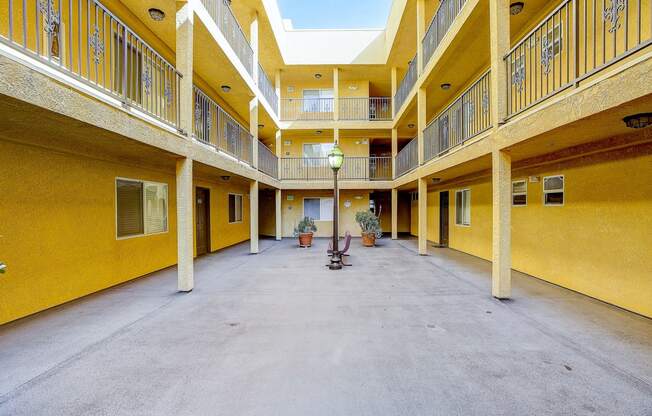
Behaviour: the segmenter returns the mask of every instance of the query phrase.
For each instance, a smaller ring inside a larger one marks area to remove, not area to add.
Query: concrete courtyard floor
[[[248,256],[246,243],[196,260],[196,289],[190,294],[177,294],[174,267],[0,328],[0,415],[15,415],[434,415],[652,415],[652,321],[516,272],[512,301],[499,302],[490,296],[490,263],[452,250],[432,248],[430,257],[415,255],[415,241],[382,240],[379,248],[367,249],[354,239],[349,260],[355,265],[337,273],[326,270],[326,240],[318,240],[311,249],[297,249],[295,240],[262,240],[260,255]]]

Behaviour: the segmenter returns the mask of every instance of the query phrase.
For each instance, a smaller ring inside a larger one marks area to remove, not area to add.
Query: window
[[[334,143],[318,143],[314,144],[306,143],[303,146],[303,154],[304,158],[326,158],[330,153],[334,147]]]
[[[168,184],[126,179],[116,179],[116,225],[118,238],[166,232],[168,221],[167,215],[168,207]]]
[[[549,176],[543,178],[544,205],[558,206],[564,204],[564,175],[557,175],[555,176]]]
[[[469,189],[456,191],[456,204],[455,208],[456,216],[456,224],[464,226],[470,226],[470,211],[471,207],[470,200],[470,196],[471,194]]]
[[[525,68],[525,58],[526,60],[525,52],[522,46],[520,52],[514,52],[510,63],[511,73],[511,81],[512,85],[516,86],[520,93],[526,75]]]
[[[550,57],[557,55],[561,52],[561,48],[563,39],[562,25],[558,24],[553,28],[549,30],[544,34],[542,34],[542,48],[547,50]]]
[[[326,113],[333,112],[333,101],[334,95],[332,89],[307,89],[303,91],[303,112],[318,113]]]
[[[303,206],[304,210],[303,216],[311,218],[316,221],[333,221],[333,213],[334,203],[333,198],[304,198],[303,202]]]
[[[229,223],[237,223],[242,222],[242,216],[243,196],[239,194],[228,194],[229,216]]]
[[[135,40],[131,34],[127,33],[127,52],[125,55],[124,37],[121,29],[120,34],[114,32],[114,42],[115,46],[113,50],[114,70],[114,91],[120,95],[125,94],[128,99],[135,103],[142,104],[142,90],[141,92],[143,70],[142,53],[138,48],[137,44],[131,43]],[[124,90],[126,86],[126,93]]]
[[[527,184],[526,180],[512,181],[512,206],[523,206],[527,205]]]

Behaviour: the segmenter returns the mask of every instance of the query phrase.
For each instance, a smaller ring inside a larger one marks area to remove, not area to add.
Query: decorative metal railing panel
[[[281,100],[281,120],[287,121],[308,120],[334,120],[334,98],[287,98]]]
[[[632,0],[565,0],[556,8],[538,25],[512,48],[504,59],[509,82],[507,90],[507,107],[508,117],[517,114],[596,73],[608,66],[645,47],[652,44],[652,3],[648,1]]]
[[[252,153],[253,137],[248,130],[227,113],[214,101],[195,85],[194,90],[194,100],[195,106],[193,114],[193,136],[197,140],[210,145],[221,151],[226,153],[237,159],[252,164]]]
[[[401,81],[397,90],[394,97],[394,101],[395,105],[394,110],[394,116],[396,114],[404,103],[412,89],[416,83],[418,76],[417,64],[418,56],[415,54],[414,58],[410,62],[408,69],[405,75]]]
[[[418,166],[418,139],[415,137],[406,145],[400,150],[396,156],[396,176],[397,178],[410,171],[414,169]]]
[[[87,85],[119,100],[125,105],[139,110],[159,121],[174,127],[179,128],[179,95],[181,74],[167,61],[110,11],[97,0],[28,0],[18,1],[8,0],[2,13],[7,18],[0,18],[0,41],[41,62]]]
[[[258,144],[258,170],[274,178],[278,179],[278,158],[269,148],[259,141]]]
[[[268,77],[263,68],[259,63],[258,76],[258,86],[263,95],[272,108],[275,114],[278,116],[278,97],[274,86]]]
[[[201,1],[224,36],[236,54],[243,65],[251,76],[253,76],[253,50],[233,12],[227,0],[201,0]]]
[[[348,97],[339,99],[339,120],[356,120],[383,121],[392,119],[391,108],[391,97]]]
[[[467,0],[442,0],[430,23],[422,42],[423,55],[423,66],[426,66],[445,35],[447,34],[455,19],[459,14]]]
[[[343,164],[338,173],[338,180],[391,180],[391,174],[392,170],[391,161],[391,157],[345,157]],[[302,180],[307,181],[320,180],[324,180],[328,181],[333,179],[333,172],[330,167],[328,162],[328,158],[321,158],[317,157],[311,158],[281,158],[281,180]]]
[[[454,147],[462,144],[467,140],[491,128],[491,116],[490,71],[483,75],[469,88],[430,122],[424,130],[424,160],[427,161],[445,152]]]

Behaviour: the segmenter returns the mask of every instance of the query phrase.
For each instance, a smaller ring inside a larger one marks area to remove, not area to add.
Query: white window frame
[[[334,90],[331,88],[308,88],[302,90],[302,96],[303,100],[302,111],[305,113],[328,113],[333,112],[334,103],[331,100],[330,105],[324,105],[323,108],[319,104],[321,99],[332,99],[334,102]],[[311,97],[306,98],[306,91],[317,92],[317,96]],[[317,100],[316,103],[317,108],[312,108],[310,100]]]
[[[454,199],[455,207],[455,225],[462,227],[471,227],[471,188],[466,188],[464,189],[460,189],[455,191],[455,201]],[[467,192],[467,198],[462,197],[462,210],[465,211],[466,209],[464,203],[465,201],[468,202],[468,221],[464,223],[464,218],[459,219],[459,214],[457,208],[457,195]]]
[[[239,224],[243,222],[244,216],[244,198],[243,194],[235,193],[228,193],[227,196],[227,218],[228,224]],[[235,215],[236,221],[231,222],[230,220],[230,216],[228,211],[229,207],[229,203],[228,199],[231,195],[236,197],[235,202],[236,201],[235,207],[236,211]],[[238,221],[238,214],[237,216],[238,210],[237,203],[238,199],[237,197],[239,197],[240,203],[240,218]]]
[[[332,197],[303,197],[302,200],[302,215],[301,217],[302,219],[306,217],[305,212],[305,200],[315,200],[313,199],[319,200],[320,206],[320,218],[318,219],[310,217],[315,221],[325,221],[332,222],[333,220],[333,214],[332,210],[328,213],[330,217],[329,219],[322,219],[321,217],[322,211],[321,213],[322,200],[330,200],[332,201],[331,205],[335,204],[334,203],[334,198]]]
[[[522,207],[527,206],[528,202],[527,191],[527,183],[528,185],[527,179],[518,179],[520,180],[516,180],[512,181],[511,198],[512,196],[512,206],[515,207]],[[525,186],[525,191],[523,192],[514,192],[514,184],[516,184],[517,183],[523,183]],[[515,204],[514,201],[514,196],[519,196],[524,194],[525,198],[525,204]]]
[[[169,186],[167,183],[143,180],[124,177],[115,177],[114,186],[114,208],[115,232],[116,240],[122,240],[141,237],[161,234],[165,234],[169,232]],[[143,233],[124,236],[118,236],[118,197],[117,193],[118,187],[118,181],[125,181],[141,183],[143,187],[143,203],[142,207],[143,223]],[[145,187],[148,185],[164,185],[166,192],[165,200],[166,202],[165,231],[149,232],[147,230],[146,205],[146,196]]]
[[[565,175],[561,174],[559,175],[551,175],[543,177],[542,183],[542,187],[543,205],[546,206],[564,206],[566,201],[565,188]],[[548,190],[545,189],[545,185],[546,179],[551,178],[555,178],[557,177],[561,178],[562,182],[562,186],[560,189]],[[562,193],[563,203],[546,203],[546,195],[550,193],[558,193],[560,192]]]

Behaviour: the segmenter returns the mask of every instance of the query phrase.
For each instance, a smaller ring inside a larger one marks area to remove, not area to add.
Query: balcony
[[[249,75],[253,76],[253,50],[233,12],[227,0],[200,0],[235,53],[242,64],[246,69]]]
[[[266,146],[262,142],[258,142],[258,170],[278,180],[278,157]]]
[[[400,150],[396,156],[395,160],[396,166],[396,178],[397,178],[415,169],[418,165],[418,139],[419,138],[415,137],[406,145]]]
[[[343,164],[338,174],[338,180],[366,180],[375,181],[392,179],[392,164],[391,157],[345,157]],[[281,158],[281,180],[321,181],[329,181],[333,179],[333,172],[328,163],[328,158],[324,157],[314,157],[312,158],[305,157],[301,158]]]
[[[0,20],[0,42],[69,77],[71,86],[78,82],[116,100],[124,106],[176,129],[179,127],[179,92],[181,75],[174,67],[101,3],[95,0],[80,1],[72,0],[44,1],[9,1]]]
[[[253,137],[248,130],[236,121],[227,113],[214,101],[198,88],[194,86],[194,101],[195,105],[193,121],[193,137],[197,140],[227,154],[240,161],[243,161],[251,165],[252,161],[252,153]]]
[[[508,117],[514,116],[560,92],[580,82],[652,43],[652,4],[648,2],[626,0],[603,2],[600,8],[594,0],[565,0],[514,46],[504,58],[505,66],[510,83],[507,92]]]
[[[424,160],[427,161],[442,154],[487,130],[492,126],[491,119],[490,73],[488,72],[482,76],[458,98],[431,121],[424,130]]]
[[[405,75],[401,81],[397,90],[394,97],[395,106],[394,109],[394,116],[395,116],[405,101],[416,83],[418,77],[417,64],[418,57],[415,53],[415,55],[409,64],[408,69]]]
[[[348,98],[339,98],[339,120],[365,121],[385,121],[392,120],[391,107],[391,97],[362,97]]]
[[[278,116],[278,106],[279,104],[277,95],[274,86],[260,64],[259,63],[258,78],[258,86],[263,95],[269,104],[272,108],[276,116]]]
[[[423,67],[425,68],[432,56],[444,37],[448,32],[452,24],[466,2],[466,0],[442,0],[431,21],[422,42],[423,55]]]

